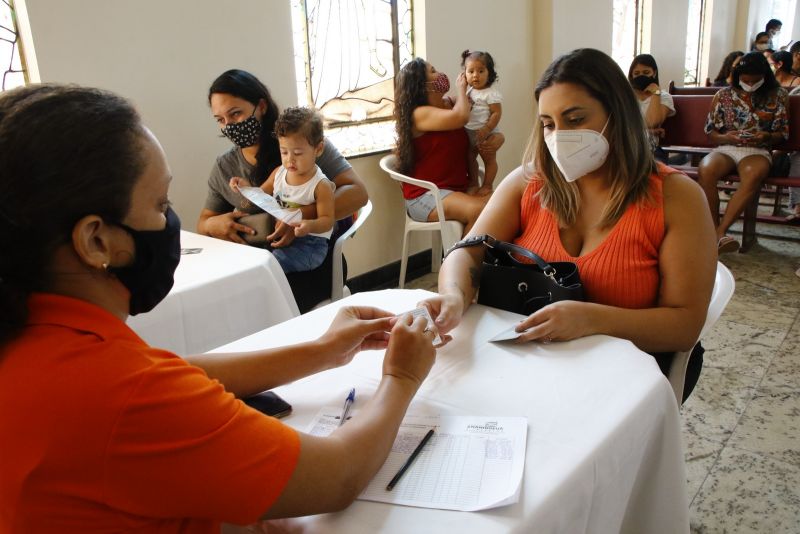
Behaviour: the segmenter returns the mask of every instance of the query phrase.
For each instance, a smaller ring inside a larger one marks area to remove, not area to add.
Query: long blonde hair
[[[617,64],[603,52],[594,49],[582,48],[557,58],[543,74],[535,89],[535,98],[538,104],[541,91],[557,83],[569,83],[581,86],[594,98],[602,104],[609,117],[606,133],[610,148],[607,160],[611,182],[611,196],[601,218],[600,226],[606,228],[613,225],[631,204],[650,201],[649,176],[657,170],[643,117],[636,98],[626,77]],[[575,182],[567,182],[551,156],[545,143],[542,123],[537,119],[523,157],[523,168],[528,178],[542,181],[539,197],[541,204],[555,215],[560,227],[565,227],[575,223],[580,206],[580,194]]]

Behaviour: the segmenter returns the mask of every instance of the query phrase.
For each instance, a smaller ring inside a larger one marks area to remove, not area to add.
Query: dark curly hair
[[[266,86],[252,74],[246,71],[238,69],[232,69],[223,73],[214,80],[209,88],[208,99],[210,105],[212,95],[216,93],[227,94],[246,100],[256,107],[262,99],[266,102],[267,109],[261,120],[261,129],[259,141],[259,146],[256,156],[256,164],[248,180],[255,185],[261,185],[276,167],[280,165],[281,161],[278,144],[272,134],[279,113],[279,109]]]
[[[398,172],[409,175],[413,168],[415,157],[412,131],[413,125],[413,113],[416,108],[423,105],[427,105],[428,101],[426,88],[427,74],[427,62],[421,58],[415,58],[402,67],[395,80],[395,99],[394,116],[396,124],[397,141],[395,151],[398,163]]]
[[[55,249],[70,242],[74,226],[83,216],[95,214],[110,222],[121,222],[130,208],[132,190],[147,164],[141,150],[147,133],[131,103],[124,98],[103,90],[69,85],[31,85],[0,93],[0,251],[0,349],[24,327],[28,313],[27,298],[31,292],[48,290],[52,281],[51,270]]]
[[[727,78],[732,74],[733,64],[736,59],[743,56],[744,52],[736,50],[729,53],[725,58],[719,72],[713,82],[720,84],[727,83]]]
[[[774,64],[780,63],[780,67],[776,67],[776,74],[778,70],[779,70],[791,75],[792,71],[793,57],[791,53],[787,51],[784,50],[776,52],[771,56]]]
[[[288,107],[280,114],[275,123],[274,130],[275,137],[284,137],[293,134],[300,133],[308,141],[311,146],[316,146],[324,140],[322,116],[316,111],[307,107]]]
[[[469,59],[481,61],[485,66],[488,71],[488,75],[486,87],[490,87],[498,78],[493,58],[488,52],[464,50],[461,55],[462,59],[460,67],[465,68],[466,61]]]
[[[744,55],[732,72],[732,81],[731,86],[741,88],[739,79],[742,74],[751,75],[763,75],[763,84],[753,94],[752,98],[754,105],[760,105],[767,100],[773,94],[780,89],[780,85],[776,79],[771,69],[767,60],[761,52],[751,52]]]

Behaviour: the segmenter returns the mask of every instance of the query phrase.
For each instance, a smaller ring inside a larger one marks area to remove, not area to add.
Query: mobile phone
[[[265,391],[258,394],[248,397],[242,399],[245,404],[267,415],[278,418],[284,417],[290,414],[292,410],[291,405],[272,391]]]
[[[272,233],[274,229],[274,219],[269,213],[260,213],[241,217],[236,221],[255,230],[255,234],[239,232],[239,235],[249,244],[258,246],[262,246],[266,244],[266,236]]]

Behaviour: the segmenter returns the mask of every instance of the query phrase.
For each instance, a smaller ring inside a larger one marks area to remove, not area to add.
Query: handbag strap
[[[492,236],[488,234],[483,235],[468,237],[456,243],[445,253],[445,257],[453,251],[460,248],[476,246],[482,244],[495,250],[509,254],[514,253],[534,261],[544,274],[554,279],[556,269],[545,260],[538,255],[528,249],[515,244],[497,240]]]

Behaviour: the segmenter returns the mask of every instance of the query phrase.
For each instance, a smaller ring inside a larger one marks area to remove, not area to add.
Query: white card
[[[259,188],[255,187],[239,187],[240,193],[263,210],[269,213],[274,217],[288,224],[294,225],[299,224],[302,220],[302,212],[298,209],[286,209],[280,206],[276,200]]]
[[[517,326],[516,323],[509,328],[505,329],[487,341],[494,342],[513,340],[518,338],[525,332],[518,332],[515,330]]]
[[[403,315],[407,313],[411,314],[413,318],[422,317],[426,319],[428,323],[428,327],[434,330],[435,334],[436,334],[432,344],[436,345],[440,345],[442,341],[434,322],[427,308],[423,306],[398,315]]]

